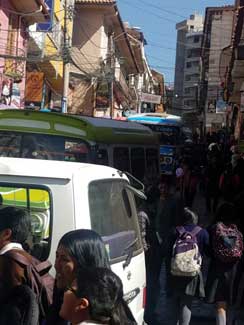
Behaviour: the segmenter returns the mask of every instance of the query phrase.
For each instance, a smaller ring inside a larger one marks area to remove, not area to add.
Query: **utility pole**
[[[114,86],[114,57],[113,38],[113,34],[111,34],[109,38],[109,61],[108,59],[109,69],[108,81],[109,89],[109,110],[110,110],[109,114],[111,119],[113,119],[113,110],[114,100],[113,96]]]
[[[67,113],[67,101],[69,86],[69,73],[70,69],[69,56],[69,52],[68,54],[69,48],[68,28],[68,7],[67,0],[65,0],[64,3],[64,21],[63,36],[64,40],[63,41],[63,86],[62,101],[61,105],[62,113]]]

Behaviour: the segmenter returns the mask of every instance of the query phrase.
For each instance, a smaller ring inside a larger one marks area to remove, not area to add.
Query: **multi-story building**
[[[220,73],[222,69],[221,56],[223,49],[228,48],[231,43],[232,31],[233,26],[234,6],[225,6],[221,7],[210,7],[206,8],[204,27],[204,35],[202,45],[202,68],[201,91],[201,106],[204,112],[204,122],[207,131],[216,131],[226,125],[226,114],[222,112],[218,114],[218,107],[224,107],[223,87]]]
[[[190,16],[190,18],[181,22],[176,25],[177,33],[176,61],[175,66],[175,79],[174,88],[173,111],[177,114],[183,114],[183,112],[189,110],[194,111],[197,107],[197,98],[200,75],[200,65],[201,45],[203,33],[203,16],[195,14]]]
[[[25,73],[26,69],[28,34],[27,29],[29,25],[38,22],[44,22],[49,19],[49,13],[46,4],[41,0],[2,0],[0,3],[0,31],[1,35],[0,52],[0,91],[2,104],[12,107],[20,108],[24,106],[25,81],[26,75]]]
[[[72,43],[72,60],[71,77],[70,81],[72,88],[72,94],[68,105],[70,113],[83,114],[93,116],[112,117],[121,117],[123,111],[130,109],[135,102],[136,94],[133,88],[130,88],[130,80],[139,73],[140,68],[135,56],[134,52],[118,9],[114,0],[75,0],[75,7],[76,14],[74,18],[74,23]]]
[[[29,33],[30,37],[29,42],[28,54],[30,62],[27,67],[27,93],[26,104],[34,104],[41,107],[50,107],[55,106],[60,109],[63,90],[63,72],[64,62],[69,56],[68,50],[64,51],[64,27],[65,21],[67,26],[67,37],[71,46],[73,23],[73,12],[74,0],[45,0],[49,7],[50,17],[49,21],[44,24],[34,24],[29,29]],[[38,80],[38,84],[33,84],[32,79]],[[38,88],[34,91],[33,86]]]

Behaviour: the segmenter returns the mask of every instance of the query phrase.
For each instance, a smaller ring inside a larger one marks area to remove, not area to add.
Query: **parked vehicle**
[[[0,156],[30,158],[35,159],[56,160],[91,163],[110,166],[130,173],[140,180],[144,180],[145,176],[152,178],[159,175],[159,142],[156,136],[149,128],[139,124],[126,121],[119,121],[102,118],[96,118],[81,116],[25,110],[2,110],[0,113]]]
[[[145,113],[143,114],[138,114],[129,116],[128,119],[130,121],[136,122],[148,127],[155,133],[158,135],[160,143],[160,168],[161,174],[170,175],[174,173],[177,157],[180,154],[183,143],[182,128],[183,124],[182,123],[181,117],[167,114],[165,113]]]
[[[132,187],[124,173],[110,167],[79,163],[75,164],[68,162],[36,160],[19,158],[12,158],[0,157],[0,192],[2,199],[2,205],[10,205],[27,208],[30,212],[32,228],[28,242],[30,252],[40,260],[48,259],[54,264],[57,244],[63,234],[71,230],[80,228],[93,229],[101,235],[105,243],[113,271],[123,280],[125,296],[138,323],[143,324],[145,284],[145,263],[137,216],[134,194],[143,196],[143,194]]]

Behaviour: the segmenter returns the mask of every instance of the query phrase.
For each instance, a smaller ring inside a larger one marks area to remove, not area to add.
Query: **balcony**
[[[25,15],[25,21],[27,21],[29,25],[30,25],[37,22],[45,22],[50,19],[49,12],[47,5],[46,5],[44,0],[10,0],[11,3],[15,9],[15,10],[24,14],[29,13],[34,13],[31,15]],[[40,13],[37,11],[41,9]]]

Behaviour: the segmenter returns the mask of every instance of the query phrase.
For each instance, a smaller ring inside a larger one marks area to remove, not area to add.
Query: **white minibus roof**
[[[70,179],[77,173],[84,172],[88,175],[88,171],[93,177],[102,178],[109,178],[114,177],[127,179],[127,177],[113,168],[105,166],[91,164],[60,161],[56,161],[35,159],[16,158],[0,157],[0,175],[13,175],[18,176],[39,177],[43,177],[65,179]]]

